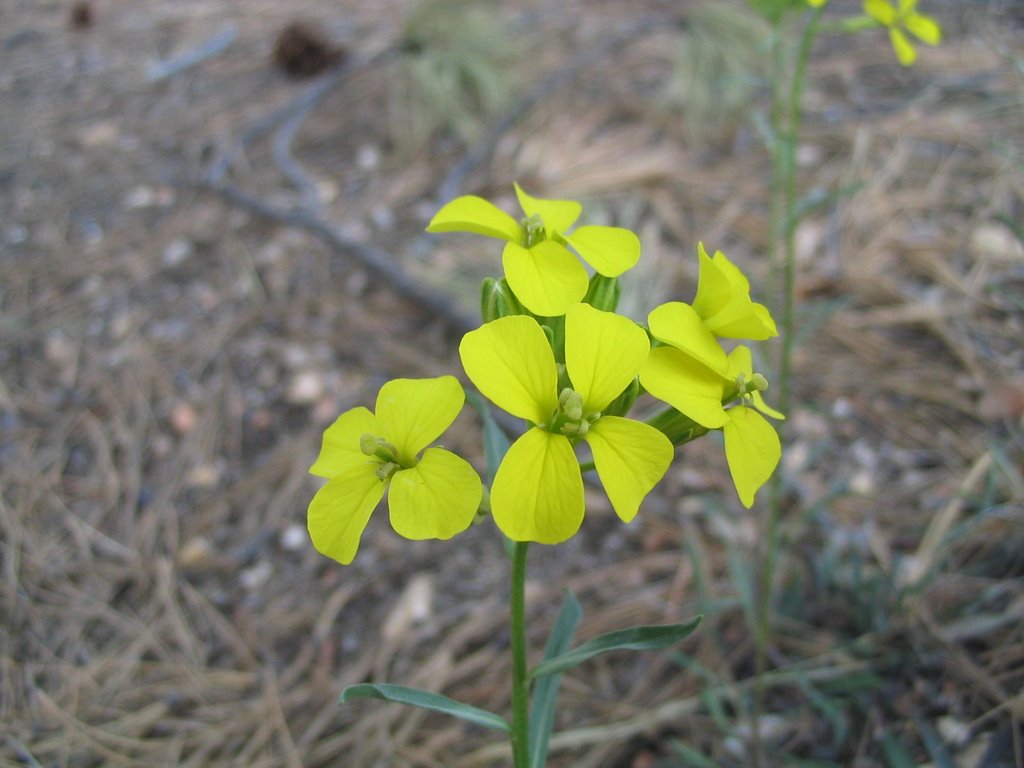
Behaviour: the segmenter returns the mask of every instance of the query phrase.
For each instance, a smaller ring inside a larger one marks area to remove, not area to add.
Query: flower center
[[[766,378],[760,373],[754,373],[748,378],[746,374],[740,373],[735,380],[736,390],[735,394],[731,399],[738,398],[748,402],[754,392],[765,392],[768,388],[768,383]]]
[[[360,451],[370,457],[377,459],[380,463],[376,470],[377,477],[383,480],[388,480],[396,472],[401,469],[406,468],[401,461],[396,447],[385,439],[365,432],[360,439]]]
[[[565,435],[575,442],[575,440],[584,436],[595,421],[601,417],[600,413],[584,415],[583,406],[583,397],[577,392],[566,386],[561,392],[559,396],[558,408],[547,427],[548,431]]]
[[[540,214],[534,214],[521,220],[521,225],[523,236],[523,247],[529,249],[546,239],[546,235],[543,221]]]

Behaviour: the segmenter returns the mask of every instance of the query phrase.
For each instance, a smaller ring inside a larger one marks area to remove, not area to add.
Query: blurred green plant
[[[661,95],[662,106],[682,116],[688,139],[701,143],[727,132],[748,114],[750,103],[763,77],[768,61],[768,27],[762,19],[748,12],[739,4],[717,1],[697,6],[687,17],[687,28],[680,36],[671,74]]]
[[[514,54],[523,47],[513,45],[519,38],[509,33],[509,26],[495,3],[464,0],[430,0],[419,5],[406,22],[398,57],[389,70],[388,89],[388,120],[391,137],[398,149],[405,152],[414,151],[439,132],[448,131],[467,144],[477,138],[491,119],[509,105],[516,91],[513,62]]]

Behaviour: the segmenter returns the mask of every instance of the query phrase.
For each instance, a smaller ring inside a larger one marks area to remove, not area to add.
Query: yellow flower
[[[617,515],[627,523],[636,516],[641,501],[663,476],[671,462],[674,448],[665,436],[648,425],[627,418],[601,414],[636,376],[650,350],[645,332],[629,319],[581,303],[568,307],[565,320],[565,384],[559,392],[559,371],[546,336],[535,318],[521,315],[499,318],[464,336],[459,352],[467,375],[482,393],[502,409],[531,423],[531,428],[512,444],[494,477],[490,499],[494,521],[509,539],[555,544],[575,535],[583,520],[585,508],[583,482],[574,447],[580,439],[589,444],[600,479]]]
[[[568,232],[581,213],[581,203],[564,200],[548,200],[531,197],[516,184],[515,191],[526,217],[520,222],[489,202],[477,196],[461,196],[443,206],[427,227],[428,232],[470,232],[506,241],[502,257],[505,278],[518,298],[527,309],[540,316],[556,316],[564,314],[568,306],[582,300],[588,288],[588,272],[566,246],[570,247],[599,273],[607,277],[616,277],[635,265],[640,256],[640,241],[634,233],[623,228],[603,226],[583,226]]]
[[[308,509],[308,527],[315,549],[345,565],[353,562],[361,537],[371,514],[388,488],[388,503],[391,526],[400,535],[409,539],[447,539],[466,529],[474,519],[482,497],[482,485],[478,475],[465,460],[442,448],[425,448],[451,425],[464,404],[464,391],[454,376],[444,376],[432,379],[395,379],[383,385],[378,394],[375,414],[361,406],[343,413],[324,433],[321,452],[309,472],[329,480],[315,495]]]
[[[766,307],[751,300],[749,282],[740,270],[719,250],[712,258],[708,256],[702,243],[698,243],[698,256],[700,261],[697,293],[692,306],[710,332],[719,337],[763,340],[777,335],[776,326]]]
[[[898,6],[894,6],[889,0],[864,0],[864,12],[880,24],[888,28],[893,47],[901,64],[908,67],[915,62],[917,55],[915,50],[903,30],[907,31],[928,45],[935,46],[941,42],[941,28],[935,20],[916,11],[917,0],[898,0]]]
[[[723,430],[727,460],[733,482],[741,501],[749,509],[757,491],[772,474],[781,456],[781,445],[774,427],[759,414],[782,420],[784,416],[765,403],[760,392],[768,387],[763,377],[753,371],[751,353],[747,347],[738,346],[727,356],[690,306],[680,303],[659,306],[648,318],[652,334],[666,345],[653,348],[639,375],[641,384],[653,395],[704,427]]]
[[[807,0],[807,3],[811,6],[817,8],[823,7],[827,2],[827,0]]]

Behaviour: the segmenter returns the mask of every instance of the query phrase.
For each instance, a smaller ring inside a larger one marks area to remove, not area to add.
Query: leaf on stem
[[[370,698],[408,705],[444,713],[484,727],[510,732],[510,726],[503,718],[491,712],[453,700],[442,695],[410,687],[388,684],[360,684],[346,687],[339,699],[340,704],[359,698]]]
[[[556,673],[547,675],[536,683],[533,696],[529,728],[529,764],[531,768],[545,768],[549,741],[553,726],[560,679],[560,675]],[[572,592],[567,590],[565,598],[557,616],[546,646],[544,657],[545,661],[560,656],[568,651],[577,625],[582,615],[582,608]]]
[[[612,650],[647,650],[660,649],[676,643],[691,634],[703,618],[699,616],[683,624],[634,627],[605,634],[591,640],[566,653],[544,661],[535,668],[530,675],[533,679],[566,671],[595,656]]]

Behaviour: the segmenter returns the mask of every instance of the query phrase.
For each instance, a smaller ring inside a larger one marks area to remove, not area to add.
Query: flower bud
[[[577,422],[583,419],[583,403],[582,396],[578,393],[570,388],[564,388],[559,396],[559,409],[569,421]]]
[[[514,294],[504,278],[499,280],[489,277],[484,279],[481,291],[481,313],[484,323],[503,317],[511,315],[524,315],[529,313]]]
[[[542,217],[536,213],[521,220],[521,227],[523,235],[522,247],[529,249],[546,239],[546,233]]]

